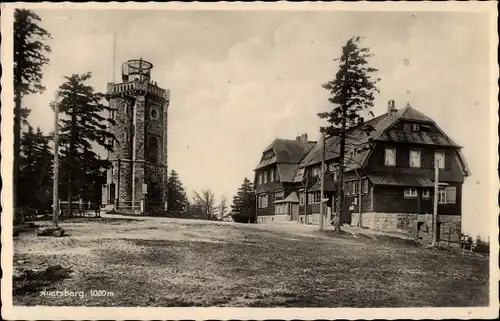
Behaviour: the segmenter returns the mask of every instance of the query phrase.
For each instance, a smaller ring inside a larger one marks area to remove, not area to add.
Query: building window
[[[110,113],[111,114],[110,117],[112,120],[115,120],[115,110],[111,110]]]
[[[317,204],[321,202],[321,193],[320,191],[316,191],[316,192],[309,193],[309,203],[312,204]]]
[[[275,214],[279,215],[280,214],[288,214],[286,203],[281,203],[283,204],[276,204],[275,207]]]
[[[156,109],[152,108],[150,113],[151,119],[152,120],[156,120],[158,117],[158,111]]]
[[[450,186],[445,188],[440,188],[438,192],[438,203],[441,204],[456,204],[456,187],[454,186]]]
[[[261,185],[262,185],[263,181],[262,173],[258,173],[257,176],[258,174],[258,184]]]
[[[409,123],[404,123],[403,126],[403,130],[406,131],[410,131],[411,129],[411,124]]]
[[[268,176],[267,171],[266,171],[262,173],[263,177],[263,182],[265,185],[268,181]]]
[[[267,208],[268,206],[268,195],[259,195],[258,203],[258,207],[261,208]]]
[[[404,190],[404,197],[410,198],[417,197],[418,195],[417,189],[415,188],[408,188]]]
[[[273,182],[274,181],[274,177],[275,173],[274,169],[271,169],[270,172],[270,182]]]
[[[422,194],[422,198],[425,199],[430,199],[430,190],[428,189],[423,189]]]
[[[263,157],[264,161],[266,159],[269,159],[273,157],[274,155],[274,154],[272,150],[268,150],[270,151],[264,152]]]
[[[410,157],[409,161],[410,163],[410,167],[416,168],[420,168],[421,166],[421,151],[419,150],[410,150]]]
[[[305,205],[305,201],[304,192],[299,192],[299,201],[300,206],[304,206]]]
[[[420,130],[420,125],[418,124],[412,124],[411,126],[411,130],[415,132],[421,131]]]
[[[358,192],[358,182],[356,181],[352,181],[351,184],[351,190],[353,195],[356,195]]]
[[[396,164],[396,149],[392,148],[386,148],[385,151],[385,165],[388,166],[395,166]]]
[[[158,161],[158,155],[159,143],[158,138],[154,136],[150,136],[148,140],[148,149],[147,153],[148,157],[148,161],[153,163],[157,163]]]
[[[275,195],[275,200],[280,200],[284,199],[284,191],[278,191],[280,192],[276,192]]]
[[[435,152],[434,157],[435,162],[439,163],[438,164],[438,168],[441,169],[445,169],[445,153],[443,152]]]
[[[332,167],[330,171],[333,173],[333,179],[334,181],[338,180],[339,173],[340,169],[338,164],[334,163],[331,163]]]
[[[368,179],[363,179],[362,182],[362,192],[363,194],[367,194],[369,189]]]
[[[318,166],[320,167],[313,167],[312,170],[312,175],[313,177],[320,176],[320,168],[322,167]]]

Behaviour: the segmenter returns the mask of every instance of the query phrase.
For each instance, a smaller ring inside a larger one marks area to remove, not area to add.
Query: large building
[[[167,188],[167,133],[168,111],[170,96],[169,90],[160,88],[151,78],[151,72],[153,65],[141,58],[127,61],[122,66],[122,78],[120,83],[108,83],[107,90],[107,98],[111,108],[109,118],[115,122],[109,124],[109,129],[114,135],[116,139],[113,143],[113,150],[109,155],[109,160],[112,165],[107,174],[107,183],[103,191],[103,204],[112,204],[115,209],[122,211],[138,212],[141,208],[151,210],[165,208]]]
[[[342,223],[385,231],[409,233],[421,238],[428,237],[432,226],[434,185],[434,162],[438,163],[439,170],[438,213],[439,217],[438,228],[441,238],[457,239],[461,234],[462,196],[462,184],[470,172],[461,151],[461,147],[446,135],[433,120],[408,105],[400,110],[395,108],[394,101],[389,101],[387,113],[361,124],[352,126],[347,133],[344,185],[345,193],[345,202],[340,209]],[[320,179],[323,144],[308,141],[305,134],[295,140],[277,139],[263,151],[260,162],[255,171],[258,222],[294,221],[310,224],[319,224],[320,205],[324,207],[324,212],[330,217],[338,205],[333,201],[337,195],[338,170],[340,145],[338,137],[328,137],[325,142],[325,172],[322,196]]]

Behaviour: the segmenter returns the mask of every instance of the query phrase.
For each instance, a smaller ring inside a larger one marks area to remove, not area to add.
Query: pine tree
[[[346,144],[346,134],[349,128],[363,123],[362,111],[366,111],[373,116],[373,113],[368,110],[374,106],[374,95],[378,91],[376,84],[380,79],[376,78],[372,78],[371,74],[375,73],[379,70],[368,66],[368,59],[373,56],[370,52],[369,48],[360,48],[361,37],[352,37],[342,48],[342,55],[334,60],[339,62],[339,69],[334,80],[327,82],[321,86],[330,92],[329,102],[333,104],[334,108],[330,112],[320,113],[317,115],[322,119],[326,119],[329,125],[321,130],[328,136],[336,136],[340,138],[339,173],[339,178],[337,198],[338,209],[344,201],[344,167]],[[334,219],[336,232],[340,231],[340,212],[337,212]],[[364,129],[368,135],[374,129],[370,126],[364,126]]]
[[[107,122],[114,123],[113,119],[108,119],[103,116],[110,108],[103,104],[104,95],[94,91],[94,87],[85,83],[91,79],[91,72],[83,74],[74,74],[69,77],[65,77],[66,81],[59,88],[59,94],[60,98],[59,109],[62,115],[60,122],[60,135],[59,139],[61,160],[61,181],[65,182],[65,187],[62,194],[66,193],[69,204],[69,215],[71,215],[72,200],[75,195],[81,197],[92,190],[92,185],[104,175],[104,170],[109,164],[98,156],[93,149],[93,145],[98,144],[111,152],[116,139],[107,127]]]
[[[167,186],[168,192],[167,196],[168,196],[167,200],[168,212],[175,216],[180,216],[186,211],[186,206],[188,202],[185,190],[177,172],[172,169],[169,176]]]
[[[22,97],[31,93],[42,93],[45,89],[41,82],[43,76],[42,71],[43,66],[49,63],[48,55],[51,51],[50,47],[43,42],[51,38],[50,34],[44,29],[39,26],[41,18],[32,11],[23,9],[16,9],[14,13],[14,76],[14,147],[13,197],[14,207],[18,206],[19,175],[20,171],[21,125],[26,119],[29,113],[28,109],[22,107]]]
[[[36,132],[30,125],[28,131],[23,134],[21,144],[21,150],[19,184],[21,193],[19,193],[19,205],[26,205],[32,208],[42,210],[50,210],[52,187],[52,177],[53,173],[52,169],[53,157],[52,150],[49,145],[50,137],[43,134],[39,127]]]
[[[231,216],[235,222],[247,223],[254,222],[255,218],[255,197],[253,189],[253,184],[245,177],[244,181],[239,189],[237,194],[233,197],[233,203],[231,206]]]

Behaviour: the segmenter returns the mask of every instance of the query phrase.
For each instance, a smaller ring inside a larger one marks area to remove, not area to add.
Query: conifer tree
[[[378,90],[376,84],[380,79],[376,78],[372,78],[372,74],[377,72],[378,70],[368,65],[368,59],[374,55],[370,53],[370,48],[364,48],[360,47],[361,37],[352,37],[342,48],[342,53],[340,57],[335,59],[339,64],[338,71],[334,79],[321,86],[330,92],[329,102],[334,105],[331,111],[317,114],[321,119],[325,119],[328,123],[328,126],[321,128],[322,132],[327,136],[336,136],[340,138],[339,173],[339,179],[337,191],[337,209],[341,208],[344,201],[344,167],[346,144],[346,134],[349,128],[363,123],[363,119],[362,112],[364,111],[373,116],[373,114],[370,110],[374,104],[375,94]],[[340,232],[340,212],[336,210],[334,221],[335,231]],[[364,130],[368,134],[374,129],[370,126],[364,126]]]
[[[235,222],[240,222],[249,223],[254,222],[255,218],[255,198],[253,188],[253,184],[245,176],[244,182],[238,190],[237,194],[233,198],[233,203],[231,206],[231,216]]]
[[[185,212],[187,203],[188,202],[185,190],[177,172],[172,169],[169,176],[167,186],[168,192],[167,196],[167,200],[168,212],[175,216],[179,216]]]
[[[52,169],[53,157],[52,150],[49,145],[50,137],[43,134],[39,127],[36,132],[30,125],[27,131],[23,134],[21,144],[20,172],[19,181],[20,192],[19,197],[19,205],[26,205],[33,209],[46,210],[50,209],[52,188],[52,177],[53,173]]]
[[[109,107],[104,104],[104,94],[94,91],[94,87],[85,83],[91,79],[91,72],[82,74],[74,74],[69,77],[65,77],[66,81],[59,88],[59,94],[60,98],[59,109],[62,116],[60,120],[60,135],[59,139],[61,159],[61,181],[65,182],[65,187],[61,194],[65,193],[69,203],[69,214],[71,215],[71,204],[74,196],[82,196],[92,188],[92,182],[99,180],[97,177],[103,176],[105,168],[110,165],[100,158],[93,149],[93,145],[97,144],[112,152],[116,139],[107,127],[107,122],[114,123],[113,119],[108,119],[102,115],[107,114]]]
[[[22,107],[22,98],[26,95],[33,93],[42,93],[45,89],[41,82],[43,76],[42,67],[50,62],[47,56],[51,51],[50,47],[45,42],[51,38],[50,34],[40,26],[41,18],[32,11],[23,9],[16,9],[14,13],[14,53],[13,66],[14,73],[13,77],[14,81],[14,141],[13,170],[13,197],[14,207],[18,205],[17,197],[19,188],[19,184],[21,137],[21,126],[26,120],[29,113],[28,109]]]

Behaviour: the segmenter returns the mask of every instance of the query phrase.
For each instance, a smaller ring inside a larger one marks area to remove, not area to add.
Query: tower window
[[[152,109],[151,112],[151,118],[152,120],[156,120],[158,117],[158,113],[156,109]]]
[[[154,136],[150,136],[148,142],[148,161],[155,163],[158,162],[158,155],[159,143],[158,138]]]

